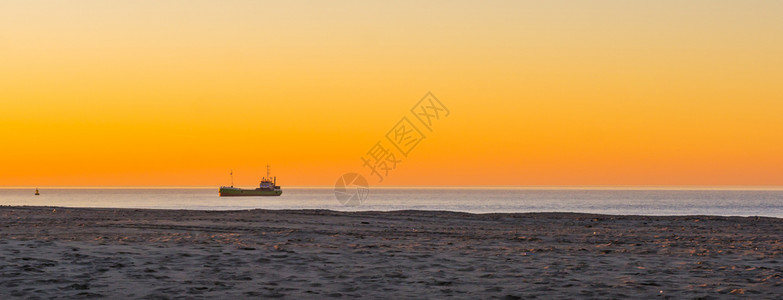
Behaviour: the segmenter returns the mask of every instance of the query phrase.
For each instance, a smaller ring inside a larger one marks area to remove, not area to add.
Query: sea
[[[339,211],[385,211],[408,210],[450,211],[476,213],[575,212],[620,215],[707,215],[730,216],[761,216],[783,218],[783,188],[648,188],[642,187],[602,188],[579,187],[559,188],[423,188],[370,188],[366,198],[359,205],[344,205],[337,197],[333,188],[304,187],[300,188],[284,188],[284,194],[278,197],[219,197],[217,188],[41,188],[39,197],[34,195],[34,188],[0,188],[0,205],[74,207],[176,209],[196,210],[301,209],[325,209]]]

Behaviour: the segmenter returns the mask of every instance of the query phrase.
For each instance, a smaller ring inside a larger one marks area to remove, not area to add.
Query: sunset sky
[[[267,162],[282,186],[332,186],[342,173],[360,172],[374,185],[386,186],[739,185],[783,186],[783,1],[158,1],[1,1],[0,15],[0,186],[216,186],[230,184],[229,170],[233,169],[237,186],[252,186],[264,175]],[[428,136],[379,183],[361,159],[429,91],[451,111],[424,133]]]

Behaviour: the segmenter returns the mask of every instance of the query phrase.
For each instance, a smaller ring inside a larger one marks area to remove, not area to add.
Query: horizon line
[[[558,189],[569,190],[783,190],[783,186],[775,185],[528,185],[489,185],[485,186],[435,185],[427,185],[373,186],[371,185],[367,188],[374,189],[509,189],[532,190]],[[217,186],[203,186],[199,185],[189,186],[146,186],[141,185],[137,186],[0,186],[0,189],[109,189],[217,189]],[[328,189],[335,187],[332,185],[292,185],[285,188],[300,189]]]

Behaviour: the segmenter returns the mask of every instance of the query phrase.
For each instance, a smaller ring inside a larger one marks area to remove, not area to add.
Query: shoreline
[[[783,217],[778,217],[758,215],[721,215],[699,214],[667,215],[623,214],[609,214],[582,212],[554,211],[530,212],[475,212],[440,210],[421,210],[415,209],[393,210],[353,210],[311,209],[274,209],[260,208],[238,209],[201,209],[179,208],[152,208],[104,207],[90,207],[35,205],[4,205],[0,204],[0,210],[5,209],[66,209],[89,210],[100,210],[111,211],[120,210],[171,211],[204,212],[220,212],[225,213],[248,212],[268,212],[272,213],[277,212],[283,213],[310,212],[324,212],[356,214],[369,213],[390,213],[394,214],[401,213],[438,213],[451,214],[449,213],[475,215],[479,216],[486,215],[507,215],[519,217],[521,216],[544,215],[569,215],[587,217],[601,217],[632,218],[636,217],[645,218],[651,217],[658,218],[686,218],[690,217],[707,218],[759,218],[774,219],[783,221]]]
[[[612,298],[640,297],[709,298],[746,294],[764,298],[783,294],[783,218],[766,217],[606,215],[575,213],[498,213],[478,214],[459,212],[403,210],[399,211],[264,210],[260,209],[227,211],[0,206],[0,297],[193,297],[379,298],[400,297],[413,298],[432,297],[480,298],[585,297]]]

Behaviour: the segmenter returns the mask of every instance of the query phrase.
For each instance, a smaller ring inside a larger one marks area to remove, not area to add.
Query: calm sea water
[[[609,214],[672,215],[766,216],[783,218],[783,189],[760,190],[718,190],[700,189],[696,190],[634,189],[534,189],[422,188],[399,189],[387,188],[372,189],[367,200],[360,206],[343,206],[336,200],[333,190],[329,188],[285,188],[282,197],[218,197],[216,188],[211,189],[41,189],[41,196],[33,196],[33,189],[0,189],[0,205],[60,206],[69,207],[140,208],[221,210],[261,209],[325,209],[345,211],[377,210],[381,211],[400,210],[438,210],[480,213],[505,212],[575,212]]]

